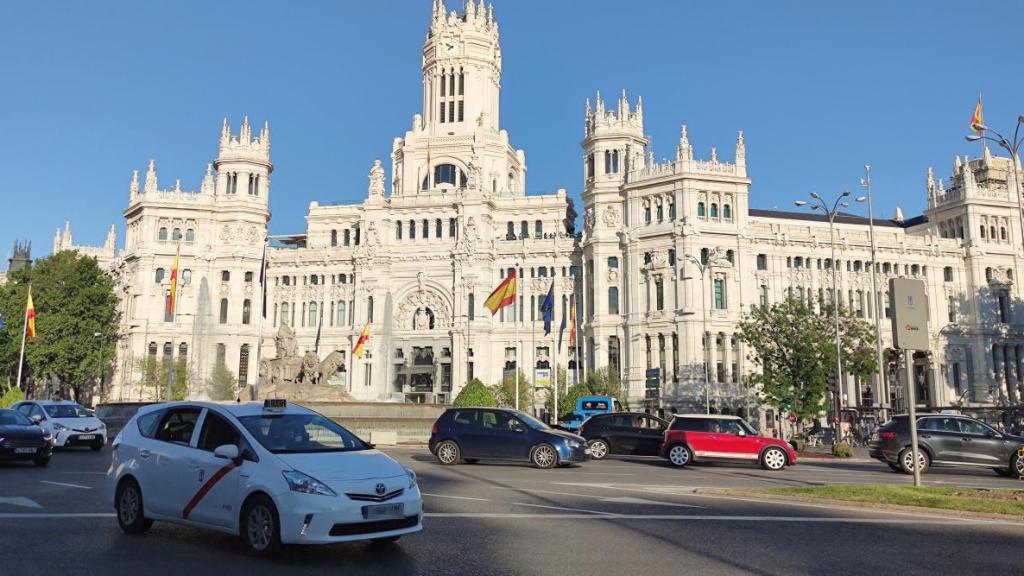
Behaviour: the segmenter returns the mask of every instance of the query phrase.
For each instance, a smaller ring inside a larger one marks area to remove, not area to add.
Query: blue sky
[[[496,0],[495,13],[501,28],[504,62],[502,122],[515,146],[526,149],[530,193],[550,192],[562,187],[579,196],[584,99],[600,88],[608,100],[624,89],[644,97],[646,127],[658,158],[673,156],[680,123],[687,122],[698,155],[705,158],[714,144],[723,159],[732,159],[736,130],[745,130],[752,207],[787,209],[812,190],[828,195],[856,186],[865,162],[872,165],[878,210],[888,216],[898,203],[908,216],[923,210],[926,167],[934,164],[937,176],[948,177],[954,154],[979,154],[978,145],[963,141],[978,92],[984,93],[987,124],[1009,130],[1023,108],[1012,99],[1024,89],[1024,79],[1010,57],[1024,3],[982,1],[744,2]],[[308,202],[356,202],[365,196],[368,170],[375,157],[387,161],[393,137],[402,135],[420,107],[420,51],[429,20],[431,0],[321,1],[7,2],[0,18],[0,252],[6,256],[16,238],[32,240],[34,256],[48,255],[54,229],[70,218],[77,243],[101,243],[112,222],[122,234],[130,174],[154,156],[162,188],[181,178],[184,188],[197,189],[206,165],[215,154],[221,119],[271,121],[274,166],[271,233],[302,232]],[[1008,22],[1003,38],[973,32]]]

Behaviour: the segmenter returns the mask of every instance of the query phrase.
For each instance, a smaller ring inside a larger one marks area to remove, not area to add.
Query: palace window
[[[238,173],[228,173],[227,178],[227,194],[232,195],[237,194],[237,183]]]
[[[315,302],[310,302],[308,310],[308,321],[307,326],[314,327],[318,326],[318,304]]]
[[[717,203],[712,203],[710,209],[710,217],[713,219],[717,219],[719,216],[719,212]]]
[[[953,282],[953,271],[952,267],[948,266],[943,268],[943,272],[944,282]]]
[[[161,268],[157,268],[155,272],[155,283],[159,284],[162,283],[165,277],[165,269]]]
[[[409,239],[415,239],[416,237],[416,225],[415,220],[410,220],[409,223]]]
[[[172,232],[172,240],[175,241],[179,241],[182,239],[182,235],[181,230],[180,228],[174,228]]]
[[[714,295],[714,301],[715,309],[721,310],[725,309],[726,305],[724,284],[724,280],[720,278],[716,278],[713,283]]]
[[[756,266],[757,270],[767,270],[767,256],[764,254],[758,254],[756,258]]]
[[[429,221],[426,219],[422,219],[422,237],[425,241],[429,239]]]
[[[336,309],[336,326],[344,326],[347,324],[346,319],[346,303],[343,301],[338,301]]]
[[[613,269],[618,269],[619,261],[618,263],[618,258],[615,256],[612,256],[608,257],[607,262],[608,268]]]
[[[618,288],[613,286],[608,288],[608,310],[609,314],[619,314],[619,297]]]
[[[537,238],[541,238],[543,235],[543,224],[542,220],[536,220],[534,224],[535,236]]]
[[[664,309],[664,281],[660,277],[655,280],[656,302],[656,309],[660,311]]]
[[[451,164],[439,164],[434,169],[434,183],[435,187],[444,184],[449,184],[453,186],[457,186],[457,167]]]
[[[646,203],[644,207],[644,219],[646,224],[650,224],[652,220],[652,215],[650,203]]]
[[[243,302],[242,319],[242,323],[246,325],[250,324],[251,310],[251,300],[246,298]]]
[[[186,229],[185,236],[185,240],[187,244],[192,244],[195,240],[195,233],[194,229],[188,228],[190,229]]]
[[[703,247],[700,252],[700,261],[702,265],[707,265],[709,261],[709,249]]]
[[[221,275],[221,280],[224,284],[230,281],[230,271],[224,270]]]
[[[228,317],[228,298],[222,298],[220,302],[219,319],[219,324],[226,324]]]
[[[184,269],[182,272],[182,284],[187,285],[191,284],[192,272],[190,269]]]
[[[337,230],[331,230],[330,235],[330,246],[332,247],[336,247],[338,243],[338,239]]]
[[[956,322],[956,312],[957,304],[955,296],[948,296],[948,320],[951,324]]]
[[[443,230],[442,220],[439,218],[435,220],[435,238],[439,239],[442,238]]]
[[[675,249],[669,249],[668,252],[668,262],[670,266],[674,266],[676,263],[676,253]]]
[[[659,202],[657,204],[656,215],[659,222],[663,221],[664,219],[664,212],[663,203]]]
[[[282,325],[291,325],[290,319],[289,310],[290,312],[289,303],[285,302],[281,304],[281,321]]]
[[[216,347],[216,362],[218,365],[222,365],[226,363],[226,346],[222,343],[218,343]]]
[[[768,287],[762,284],[759,288],[759,303],[762,308],[767,308],[769,304],[768,295]]]
[[[343,245],[345,246],[349,246],[351,241],[351,232],[348,228],[343,231]]]
[[[168,229],[165,227],[161,227],[159,230],[158,236],[158,240],[161,241],[166,241],[168,238]]]
[[[402,231],[403,225],[401,221],[395,223],[395,236],[397,240],[401,240],[402,238]]]
[[[373,296],[369,296],[367,302],[367,317],[368,321],[372,323],[374,319],[374,309],[373,304],[374,306]]]
[[[449,229],[448,234],[449,238],[455,238],[457,234],[457,220],[454,218],[449,218]]]
[[[669,203],[669,219],[673,221],[676,217],[676,209],[674,200],[670,200]]]
[[[706,211],[704,202],[698,202],[697,209],[697,214],[698,218],[705,218],[706,216]]]
[[[724,204],[722,214],[723,219],[727,220],[731,220],[732,218],[731,208],[730,204]]]

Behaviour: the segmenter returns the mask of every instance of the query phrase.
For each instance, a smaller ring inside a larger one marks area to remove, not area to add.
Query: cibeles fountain
[[[282,398],[293,401],[320,402],[350,402],[356,399],[345,390],[344,354],[337,350],[331,351],[322,361],[316,351],[307,350],[304,355],[299,356],[294,331],[287,324],[282,324],[275,338],[276,357],[260,359],[258,386],[242,389],[239,394],[259,400],[270,398]]]

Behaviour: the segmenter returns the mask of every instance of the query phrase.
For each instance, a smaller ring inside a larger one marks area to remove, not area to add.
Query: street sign
[[[547,368],[539,368],[534,370],[534,387],[551,387],[551,369]]]
[[[660,387],[660,368],[652,368],[646,370],[645,377],[646,375],[645,385],[647,389],[656,389]]]
[[[919,280],[900,278],[892,278],[890,282],[890,291],[893,308],[892,324],[895,347],[904,350],[928,351],[928,317],[924,283]]]

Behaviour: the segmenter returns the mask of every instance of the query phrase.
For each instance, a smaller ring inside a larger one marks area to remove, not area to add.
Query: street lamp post
[[[795,205],[799,207],[806,206],[812,210],[819,210],[827,216],[829,224],[831,252],[832,284],[832,305],[835,329],[836,371],[834,397],[835,415],[833,445],[840,441],[842,403],[841,398],[842,353],[840,332],[839,309],[839,294],[837,284],[839,270],[836,262],[835,253],[834,222],[840,208],[849,207],[849,203],[843,199],[851,195],[850,191],[844,191],[835,201],[830,209],[822,197],[815,192],[809,193],[814,202],[795,201]]]
[[[707,265],[691,255],[687,254],[686,258],[694,263],[700,272],[701,278],[701,294],[703,314],[702,330],[704,379],[706,414],[710,414],[710,396],[709,391],[710,387],[709,368],[708,349],[710,336],[707,330],[707,310],[705,292],[705,273]]]
[[[868,207],[870,242],[871,246],[871,265],[872,299],[875,304],[875,330],[877,373],[878,383],[877,390],[880,397],[878,401],[881,421],[887,421],[888,411],[889,395],[884,373],[884,367],[881,337],[881,299],[878,291],[877,276],[878,269],[876,243],[873,216],[873,208],[871,182],[870,165],[865,165],[865,176],[860,182],[861,186],[865,188]],[[863,201],[861,196],[857,201]]]
[[[98,332],[94,332],[93,336],[101,341],[98,347],[98,362],[97,369],[98,383],[100,394],[101,403],[104,399],[103,382],[103,371],[102,367],[103,349],[103,344],[102,333]]]

